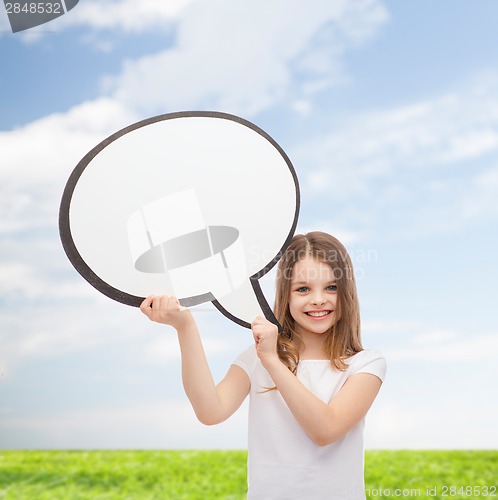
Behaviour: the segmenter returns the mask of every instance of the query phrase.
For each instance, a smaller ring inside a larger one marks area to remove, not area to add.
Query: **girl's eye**
[[[299,288],[298,287],[297,292],[304,293],[308,291],[308,287],[303,286]]]
[[[330,285],[327,287],[327,291],[333,291],[333,292],[337,291],[337,286],[335,285]]]

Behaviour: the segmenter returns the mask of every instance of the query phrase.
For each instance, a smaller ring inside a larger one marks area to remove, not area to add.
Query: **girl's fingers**
[[[259,317],[257,317],[251,324],[251,330],[255,333],[272,333],[276,330],[276,326],[265,318]]]
[[[259,316],[255,318],[251,324],[251,328],[255,327],[256,326],[265,324],[269,320],[267,320],[264,318]]]
[[[152,313],[151,305],[152,305],[154,297],[153,296],[149,296],[143,300],[140,306],[140,308],[141,312],[145,314],[146,316],[150,317]]]
[[[153,297],[153,301],[151,305],[153,311],[156,312],[160,310],[163,297]]]
[[[145,307],[151,307],[151,306],[153,302],[155,297],[152,295],[147,297],[146,297],[142,303],[142,306]]]
[[[179,303],[175,297],[167,295],[162,295],[160,296],[152,296],[148,297],[144,303],[149,304],[149,307],[155,312],[166,312],[172,310],[177,310]]]
[[[167,324],[172,326],[179,325],[177,313],[188,309],[188,308],[181,306],[177,298],[173,296],[164,295],[162,296],[149,296],[140,304],[140,310],[151,320],[155,322]]]

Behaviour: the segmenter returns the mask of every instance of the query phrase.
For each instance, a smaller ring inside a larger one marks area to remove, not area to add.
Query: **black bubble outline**
[[[85,169],[94,158],[106,147],[124,135],[138,129],[161,121],[180,118],[197,117],[217,118],[234,121],[251,129],[259,134],[271,143],[285,160],[294,181],[296,193],[296,205],[293,223],[288,235],[281,248],[273,258],[261,270],[249,277],[249,279],[259,304],[267,319],[281,328],[272,310],[263,294],[258,280],[270,271],[280,259],[291,240],[296,230],[300,207],[300,189],[296,172],[288,156],[278,143],[266,132],[251,122],[235,115],[216,111],[181,111],[154,116],[134,123],[112,134],[102,141],[85,155],[76,166],[69,177],[62,195],[59,212],[59,233],[63,248],[72,265],[82,277],[96,289],[108,297],[123,304],[138,307],[145,298],[129,294],[114,287],[99,277],[88,265],[79,253],[72,236],[70,224],[70,205],[77,183]],[[217,300],[212,300],[213,305],[225,316],[234,322],[246,328],[250,328],[250,324],[227,311]]]

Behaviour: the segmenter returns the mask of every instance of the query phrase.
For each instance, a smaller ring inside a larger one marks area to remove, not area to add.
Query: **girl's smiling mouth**
[[[334,311],[328,310],[317,310],[315,311],[309,311],[305,312],[305,314],[311,317],[316,318],[320,318],[325,317],[332,313]]]

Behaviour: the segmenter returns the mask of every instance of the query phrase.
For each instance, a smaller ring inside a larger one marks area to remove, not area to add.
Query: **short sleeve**
[[[238,366],[244,370],[251,380],[253,370],[256,362],[258,358],[257,357],[255,345],[253,344],[240,354],[238,356],[232,363],[232,365]]]
[[[375,375],[383,382],[385,378],[387,369],[387,364],[383,354],[376,350],[363,350],[355,356],[350,364],[351,370],[351,375],[359,373],[369,373]]]

